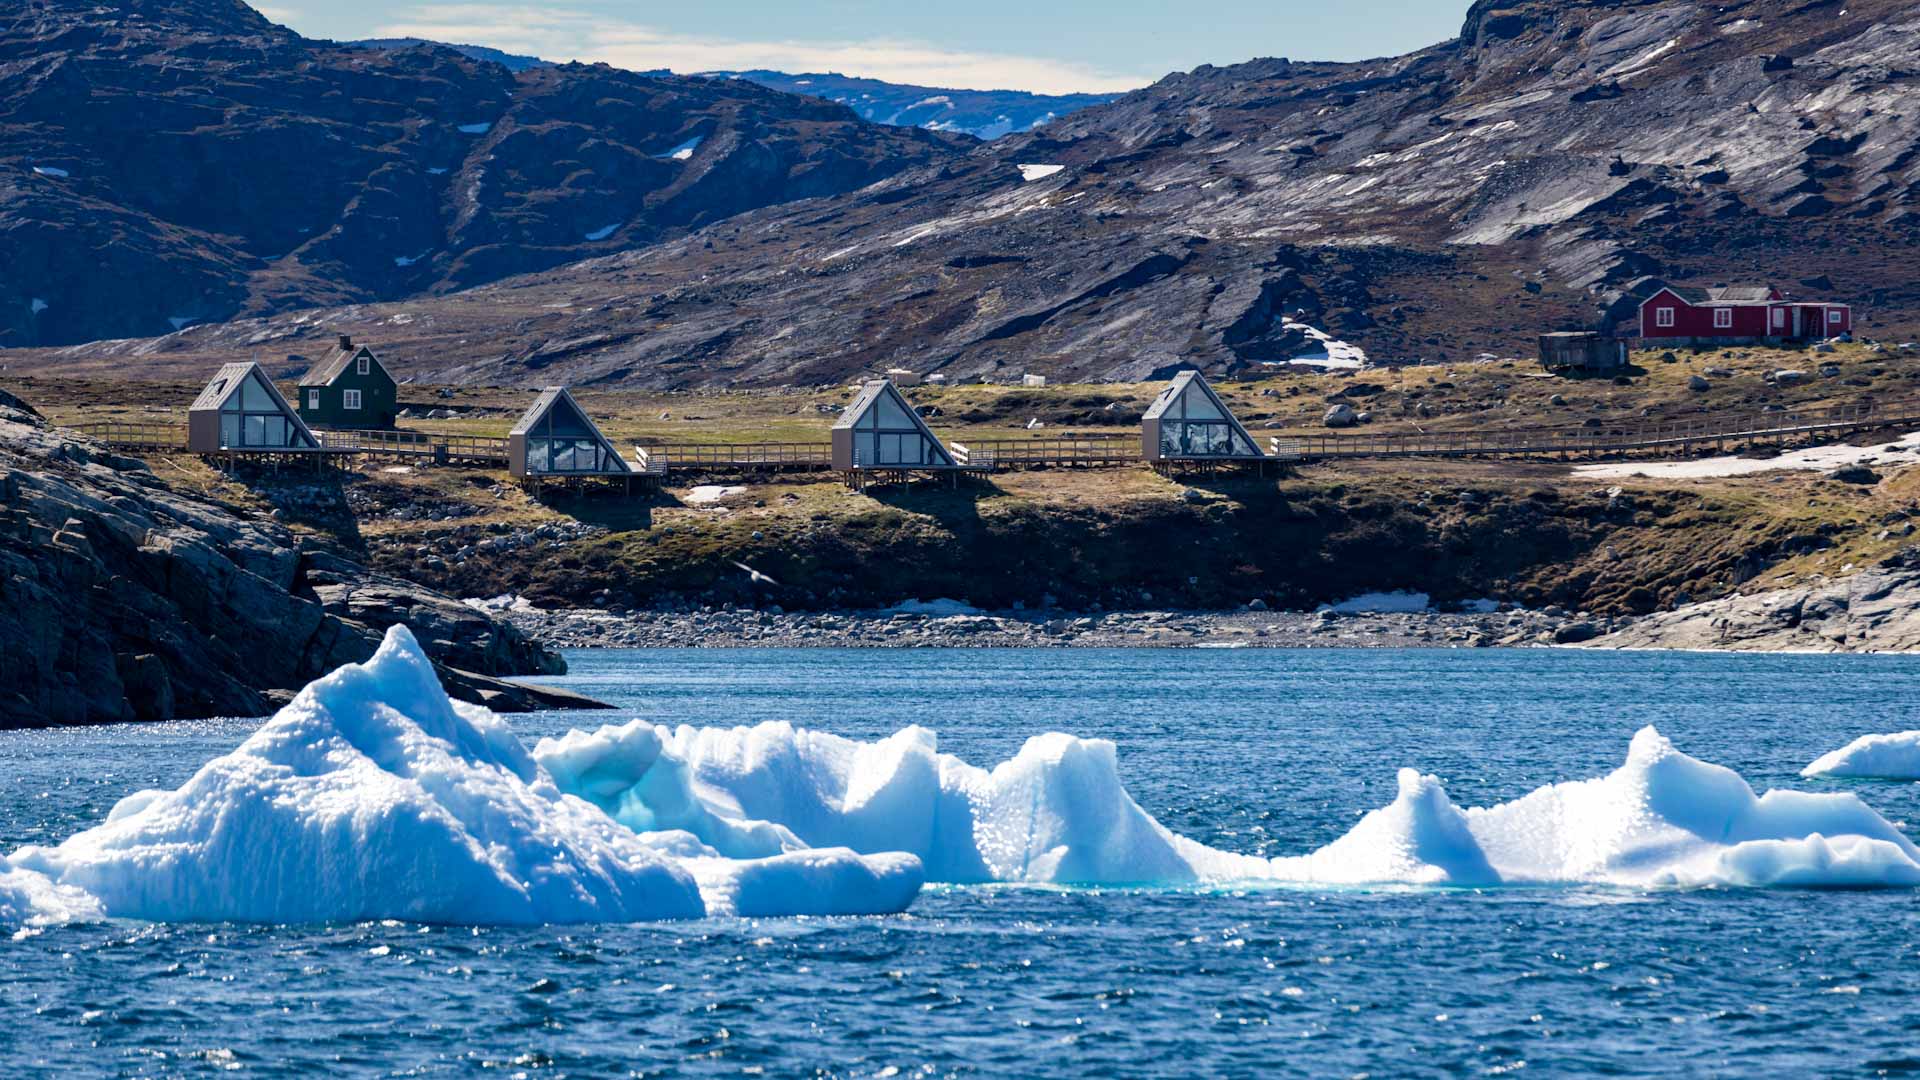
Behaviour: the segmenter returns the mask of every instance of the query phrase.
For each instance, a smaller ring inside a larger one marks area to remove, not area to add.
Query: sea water
[[[865,918],[736,919],[525,929],[378,922],[312,926],[115,922],[32,928],[0,944],[0,1075],[47,1071],[463,1074],[490,1067],[531,1075],[849,1075],[1098,1073],[1117,1075],[1451,1075],[1500,1072],[1823,1073],[1920,1068],[1920,1032],[1909,1017],[1920,982],[1920,928],[1914,891],[1572,889],[1081,889],[932,886],[903,915]],[[1460,806],[1506,802],[1553,781],[1599,776],[1618,766],[1634,731],[1652,723],[1689,754],[1736,769],[1753,787],[1855,792],[1896,824],[1913,820],[1916,785],[1800,778],[1806,763],[1864,733],[1907,730],[1916,662],[1902,658],[1413,651],[807,651],[576,652],[565,685],[621,705],[618,714],[543,714],[511,720],[523,742],[633,716],[666,725],[727,726],[774,721],[871,740],[917,724],[939,732],[940,750],[983,765],[1013,758],[1030,735],[1053,730],[1114,741],[1127,791],[1168,828],[1219,849],[1261,856],[1300,854],[1330,843],[1394,797],[1400,765],[1438,776]],[[259,724],[233,721],[0,734],[0,852],[59,841],[98,822],[129,792],[177,787]]]

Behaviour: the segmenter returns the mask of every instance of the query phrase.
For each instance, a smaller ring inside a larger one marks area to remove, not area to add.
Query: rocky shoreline
[[[1705,650],[1758,652],[1897,653],[1920,651],[1920,549],[1910,549],[1881,566],[1837,579],[1817,580],[1798,587],[1716,598],[1648,616],[1589,645],[1596,648]]]
[[[521,603],[498,613],[530,639],[549,648],[814,648],[847,647],[881,648],[1180,647],[1209,648],[1432,648],[1539,647],[1583,642],[1625,628],[1627,622],[1585,614],[1513,610],[1482,613],[1395,612],[1349,614],[1253,611],[1223,612],[1144,611],[1073,614],[1025,611],[969,614],[929,614],[894,611],[794,613],[745,609],[678,612],[533,609]]]

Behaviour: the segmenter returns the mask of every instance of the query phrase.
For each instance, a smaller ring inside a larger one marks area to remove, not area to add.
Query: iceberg
[[[642,921],[750,911],[757,914],[869,913],[904,909],[921,886],[920,865],[907,856],[866,858],[844,850],[778,853],[756,860],[726,859],[683,832],[639,833],[557,786],[498,716],[448,699],[418,643],[404,626],[395,626],[369,662],[346,666],[314,682],[231,753],[212,760],[178,790],[139,792],[120,801],[104,822],[53,847],[26,846],[13,853],[0,885],[0,904],[33,918],[96,914],[139,919],[317,922],[388,918],[454,924],[525,924]],[[780,892],[805,884],[805,895]]]
[[[862,742],[773,722],[736,729],[664,728],[638,721],[540,741],[533,754],[559,783],[636,830],[675,828],[734,858],[750,858],[830,846],[868,853],[905,852],[918,857],[930,881],[962,885],[994,882],[1090,886],[1201,887],[1275,883],[1315,887],[1567,885],[1634,888],[1920,885],[1920,847],[1854,795],[1774,791],[1758,796],[1736,772],[1685,756],[1650,726],[1633,736],[1625,764],[1603,778],[1550,785],[1512,802],[1486,808],[1458,808],[1437,778],[1402,769],[1395,801],[1364,816],[1347,834],[1313,853],[1269,859],[1215,849],[1169,831],[1134,801],[1120,780],[1114,743],[1055,733],[1031,738],[1014,758],[988,771],[938,751],[935,734],[916,726],[876,742]]]
[[[1122,782],[1115,743],[1054,732],[1029,738],[1012,758],[986,769],[940,751],[935,733],[917,726],[868,742],[773,722],[734,728],[667,727],[640,720],[540,740],[530,751],[491,711],[449,701],[413,635],[395,626],[373,658],[321,677],[231,752],[209,762],[177,790],[138,792],[120,801],[103,822],[52,846],[25,846],[0,859],[0,926],[106,918],[302,923],[388,919],[457,924],[620,922],[717,916],[877,915],[908,909],[925,882],[1179,889],[1584,886],[1638,889],[1920,886],[1920,847],[1852,793],[1755,792],[1735,771],[1686,756],[1650,726],[1633,736],[1623,765],[1600,778],[1555,783],[1494,807],[1459,807],[1437,777],[1402,768],[1395,798],[1318,851],[1271,858],[1220,850],[1172,832],[1137,803]]]
[[[1840,777],[1897,780],[1920,780],[1920,730],[1890,734],[1872,734],[1860,737],[1844,747],[1821,756],[1801,771],[1804,777]]]

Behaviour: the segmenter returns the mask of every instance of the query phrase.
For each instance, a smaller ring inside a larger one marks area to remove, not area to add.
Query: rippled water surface
[[[1147,893],[974,888],[928,890],[905,916],[871,919],[753,920],[535,930],[376,924],[292,927],[112,923],[0,938],[0,1076],[244,1072],[269,1075],[1015,1075],[1818,1075],[1920,1072],[1920,896],[1911,891],[1642,893],[1605,890]],[[1438,773],[1462,806],[1511,799],[1547,782],[1600,775],[1620,763],[1634,729],[1652,722],[1690,754],[1739,769],[1754,786],[1857,791],[1891,820],[1913,822],[1920,785],[1801,781],[1799,767],[1861,733],[1910,729],[1920,660],[1545,652],[1025,651],[577,652],[563,684],[621,705],[622,712],[517,717],[527,738],[630,716],[711,726],[778,719],[866,738],[917,723],[939,731],[943,749],[984,765],[1009,757],[1028,735],[1055,729],[1116,740],[1129,790],[1168,826],[1212,845],[1269,855],[1303,852],[1339,836],[1365,811],[1392,800],[1396,766]],[[235,720],[0,735],[0,848],[57,840],[101,818],[124,793],[178,783],[253,727]]]

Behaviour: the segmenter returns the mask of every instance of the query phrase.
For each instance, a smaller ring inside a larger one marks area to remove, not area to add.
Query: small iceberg
[[[1892,734],[1872,734],[1860,737],[1844,747],[1821,756],[1802,770],[1801,775],[1807,777],[1835,777],[1898,780],[1920,780],[1920,730]]]

